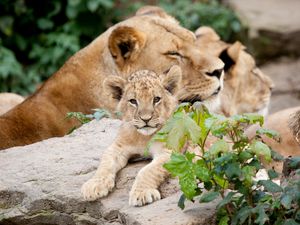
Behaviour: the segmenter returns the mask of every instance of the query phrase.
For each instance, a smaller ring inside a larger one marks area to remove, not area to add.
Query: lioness
[[[103,80],[109,75],[115,74],[126,79],[131,73],[140,69],[148,69],[160,74],[166,71],[173,65],[179,65],[182,70],[182,89],[178,92],[178,96],[181,101],[201,101],[215,103],[217,99],[213,97],[218,94],[222,87],[222,77],[224,64],[218,57],[208,55],[195,47],[195,34],[181,27],[175,20],[165,16],[153,16],[147,11],[141,10],[139,14],[115,25],[102,34],[91,43],[73,56],[51,77],[47,80],[37,92],[9,112],[0,117],[0,149],[29,144],[38,141],[55,136],[63,136],[76,125],[75,121],[65,119],[66,113],[77,111],[85,113],[91,113],[91,109],[96,108],[114,109],[117,101],[104,93],[102,87]]]
[[[250,54],[245,51],[245,47],[238,41],[232,44],[230,44],[223,42],[213,29],[209,27],[200,27],[195,33],[197,39],[196,44],[201,50],[209,54],[220,57],[225,64],[224,89],[220,94],[221,96],[221,107],[220,112],[227,116],[231,116],[235,114],[248,113],[258,113],[264,116],[266,116],[268,112],[268,107],[271,95],[271,91],[274,85],[270,78],[266,75],[256,66],[254,58]]]
[[[175,96],[181,82],[181,71],[179,66],[173,66],[167,74],[159,77],[153,72],[146,70],[137,71],[130,76],[127,81],[123,78],[116,76],[105,79],[104,84],[104,88],[119,101],[117,108],[123,115],[123,123],[115,140],[104,153],[95,175],[82,186],[82,191],[83,197],[87,200],[93,200],[105,196],[112,190],[115,185],[115,178],[118,171],[126,166],[129,159],[134,156],[144,154],[146,144],[157,130],[163,125],[177,105],[177,100]],[[169,173],[161,166],[169,160],[171,152],[160,143],[154,143],[150,148],[149,153],[153,157],[153,161],[142,169],[137,176],[130,192],[129,204],[135,206],[141,206],[152,202],[161,198],[159,191],[157,189]]]

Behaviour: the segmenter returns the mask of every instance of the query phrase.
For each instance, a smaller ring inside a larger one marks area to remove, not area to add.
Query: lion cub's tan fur
[[[144,154],[146,144],[157,130],[161,127],[170,116],[177,104],[177,100],[175,96],[181,81],[181,71],[179,66],[173,66],[166,75],[159,77],[154,72],[147,70],[140,70],[132,74],[127,81],[121,77],[115,76],[108,78],[104,81],[104,89],[118,101],[117,111],[121,112],[124,122],[115,140],[104,153],[99,166],[94,176],[82,186],[82,191],[83,197],[87,200],[93,200],[105,196],[113,189],[117,172],[121,169],[125,167],[129,159],[134,156]],[[130,192],[129,204],[135,206],[141,206],[152,202],[161,198],[158,188],[168,175],[168,172],[163,168],[163,164],[169,160],[171,151],[164,147],[162,143],[154,143],[150,148],[149,153],[153,157],[153,161],[142,169],[137,176]]]

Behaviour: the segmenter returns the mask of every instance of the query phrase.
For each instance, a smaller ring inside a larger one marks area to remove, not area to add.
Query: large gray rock
[[[283,54],[288,55],[300,55],[300,15],[299,11],[300,7],[300,1],[298,0],[254,0],[249,1],[243,0],[226,0],[230,7],[236,11],[243,23],[248,28],[249,44],[255,54],[257,59],[265,59],[269,57],[276,57]]]
[[[177,203],[180,196],[177,180],[169,179],[161,188],[163,199],[152,204],[142,207],[128,207],[128,193],[135,177],[140,168],[144,166],[147,162],[132,163],[119,173],[115,190],[107,197],[94,202],[84,202],[80,194],[81,185],[92,176],[99,163],[99,158],[108,145],[113,141],[120,124],[119,120],[104,119],[98,122],[93,121],[83,126],[70,135],[60,138],[53,138],[37,143],[23,147],[17,147],[0,152],[0,225],[24,224],[33,225],[41,224],[46,225],[59,224],[63,225],[74,224],[82,225],[107,224],[151,224],[155,225],[190,224],[212,224],[215,207],[215,203],[201,205],[188,203],[185,210],[178,209]]]
[[[271,102],[270,109],[270,113],[273,113],[283,109],[291,107],[300,106],[300,77],[299,73],[300,69],[300,58],[296,59],[281,58],[270,63],[263,65],[261,68],[263,72],[271,77],[275,85],[275,86],[272,92]]]

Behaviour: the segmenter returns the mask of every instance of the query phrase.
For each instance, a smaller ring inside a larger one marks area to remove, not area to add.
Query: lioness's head
[[[229,44],[221,41],[219,36],[215,32],[214,30],[208,27],[201,27],[195,32],[197,39],[196,43],[199,48],[220,58],[225,63],[224,90],[220,93],[221,97],[221,112],[228,116],[249,112],[252,113],[259,113],[265,116],[267,113],[271,95],[271,89],[273,88],[273,84],[270,78],[263,73],[256,65],[254,58],[250,54],[245,51],[245,47],[239,42],[235,42],[234,44]]]
[[[122,119],[127,122],[136,127],[138,132],[144,135],[150,135],[157,131],[171,115],[178,102],[175,96],[179,88],[181,80],[181,70],[179,66],[172,66],[167,74],[158,76],[155,72],[147,70],[140,70],[131,74],[127,80],[118,76],[111,76],[104,80],[104,90],[118,101],[117,110],[122,113]]]
[[[182,73],[181,89],[178,93],[178,100],[192,102],[199,101],[208,103],[209,108],[217,101],[219,92],[222,88],[223,72],[224,63],[217,57],[208,54],[195,48],[195,35],[191,32],[178,24],[175,19],[167,15],[163,10],[156,7],[147,8],[143,8],[138,11],[137,15],[112,27],[107,33],[107,48],[103,53],[105,60],[104,65],[106,69],[106,75],[112,74],[116,74],[125,78],[135,71],[145,69],[153,71],[158,74],[165,74],[171,66],[176,65],[180,66]],[[107,65],[113,64],[112,67]]]

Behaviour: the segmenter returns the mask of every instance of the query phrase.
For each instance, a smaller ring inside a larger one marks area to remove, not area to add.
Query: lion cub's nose
[[[148,115],[144,116],[140,116],[140,119],[147,124],[152,118],[152,115]]]

